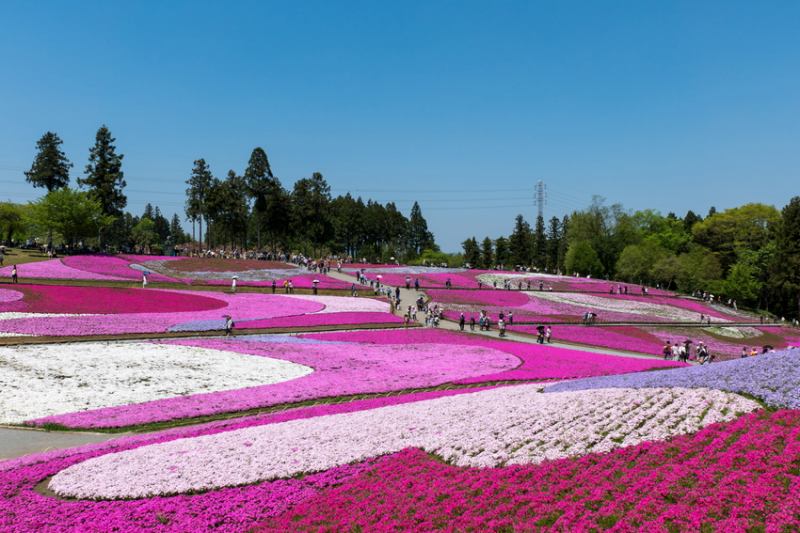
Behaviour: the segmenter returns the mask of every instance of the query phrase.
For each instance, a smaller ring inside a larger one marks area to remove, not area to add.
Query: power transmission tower
[[[546,203],[546,187],[545,183],[541,180],[539,180],[536,185],[535,190],[535,199],[537,206],[537,213],[538,217],[544,217],[544,207]]]

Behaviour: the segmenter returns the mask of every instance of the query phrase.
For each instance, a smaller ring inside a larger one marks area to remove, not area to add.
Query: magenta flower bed
[[[370,312],[339,312],[337,313],[324,313],[256,320],[238,322],[237,329],[278,328],[341,325],[386,324],[402,323],[404,319],[390,313]]]
[[[339,332],[304,334],[303,337],[322,341],[351,342],[356,340],[361,343],[388,344],[403,342],[424,342],[454,345],[479,346],[509,353],[522,361],[516,368],[462,378],[458,383],[472,383],[513,380],[535,380],[540,381],[627,373],[660,368],[669,368],[686,365],[681,363],[656,359],[641,359],[592,353],[557,347],[500,340],[432,329],[414,330]]]
[[[265,319],[285,316],[300,315],[322,311],[326,305],[312,300],[281,295],[245,294],[231,294],[211,292],[193,292],[147,289],[135,289],[126,293],[126,298],[136,294],[131,303],[139,302],[146,309],[145,304],[156,303],[150,312],[119,313],[102,315],[82,315],[49,316],[0,320],[0,331],[42,336],[73,336],[107,334],[142,333],[163,332],[173,330],[196,331],[222,329],[224,325],[223,314],[230,314],[235,321]],[[125,299],[115,303],[93,301],[76,303],[75,311],[68,308],[69,302],[63,302],[64,311],[74,313],[82,306],[98,306],[108,304],[107,311],[112,305],[114,309],[124,307]],[[179,312],[159,312],[162,307],[166,309],[179,306],[194,306],[195,310]],[[83,293],[87,298],[92,298],[98,288],[92,288]],[[153,296],[140,296],[140,291],[152,292]],[[11,302],[12,307],[20,302]],[[40,305],[49,305],[45,302]]]
[[[800,411],[759,412],[726,423],[711,425],[693,435],[680,436],[666,442],[649,442],[607,453],[546,462],[542,464],[478,469],[453,467],[430,458],[424,452],[410,449],[375,461],[365,472],[314,496],[264,524],[263,531],[427,531],[442,529],[457,531],[502,531],[551,529],[561,531],[589,531],[609,529],[617,531],[795,531],[800,530]]]
[[[223,308],[227,306],[226,301],[206,295],[200,295],[185,291],[172,292],[122,288],[43,285],[16,285],[15,290],[20,291],[24,298],[13,302],[0,302],[0,313],[9,311],[38,313],[102,314],[163,313],[199,312]]]
[[[245,337],[238,339],[190,339],[170,342],[176,344],[222,350],[286,360],[314,368],[314,372],[298,379],[246,389],[223,391],[45,417],[29,422],[35,425],[55,423],[70,427],[101,428],[128,426],[239,411],[322,398],[363,393],[375,393],[433,386],[512,369],[519,365],[519,360],[508,353],[479,344],[462,346],[415,342],[406,336],[405,343],[379,346],[348,342],[297,342],[291,337],[289,343],[279,336],[264,336],[259,338]],[[378,331],[387,337],[392,337],[392,331]],[[361,332],[351,332],[355,342]]]
[[[69,256],[62,259],[63,263],[68,266],[75,269],[104,276],[111,276],[124,279],[137,280],[142,280],[142,271],[131,268],[132,262],[121,257],[111,256],[89,256]],[[174,282],[179,280],[154,272],[149,271],[148,280],[156,282]]]
[[[212,423],[149,434],[124,437],[104,443],[31,455],[18,459],[0,462],[0,531],[84,531],[88,529],[108,531],[139,531],[146,529],[165,531],[201,531],[212,530],[237,532],[249,529],[267,517],[276,515],[323,489],[342,482],[365,470],[372,462],[335,468],[326,472],[303,477],[216,490],[201,494],[118,501],[60,500],[43,495],[35,490],[39,482],[72,465],[93,457],[176,439],[201,436],[248,427],[393,405],[476,391],[485,388],[475,388],[456,391],[438,391],[356,401],[339,404],[302,408],[279,413]]]
[[[126,278],[120,276],[100,274],[66,266],[60,259],[53,259],[44,261],[23,264],[18,266],[18,276],[22,279],[60,279],[83,280],[124,281]],[[8,265],[0,269],[0,276],[8,278],[11,274],[12,266]]]

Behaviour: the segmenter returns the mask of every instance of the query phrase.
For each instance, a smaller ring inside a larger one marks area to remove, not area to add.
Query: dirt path
[[[128,435],[127,433],[109,434],[82,432],[50,431],[31,429],[23,429],[4,426],[0,426],[0,461],[23,456],[29,454],[73,447],[86,444],[106,441]]]

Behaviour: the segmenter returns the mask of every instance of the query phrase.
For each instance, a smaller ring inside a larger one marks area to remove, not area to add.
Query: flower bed
[[[298,379],[275,384],[197,395],[193,395],[45,417],[30,421],[34,424],[56,423],[69,427],[101,428],[120,427],[239,411],[322,398],[365,393],[374,393],[434,386],[484,374],[492,374],[517,367],[519,360],[510,354],[481,346],[451,346],[443,344],[419,343],[376,345],[309,340],[303,343],[285,342],[286,337],[270,335],[254,339],[246,337],[239,339],[195,339],[165,342],[167,345],[217,350],[286,361],[314,368],[314,372]]]
[[[202,312],[226,307],[226,302],[218,298],[212,293],[199,294],[186,291],[161,291],[121,288],[45,285],[20,285],[13,291],[23,297],[5,302],[0,297],[0,312],[9,311],[17,311],[31,313],[109,314],[121,314],[155,312],[168,313]]]
[[[294,316],[299,317],[316,313],[330,314],[343,313],[378,313],[388,315],[389,306],[386,302],[370,298],[362,298],[304,295],[280,295],[250,293],[232,294],[218,292],[186,291],[44,286],[25,286],[19,290],[27,295],[24,299],[0,304],[0,332],[45,336],[76,336],[106,334],[147,333],[173,331],[203,331],[224,329],[224,314],[230,314],[235,322],[254,321]],[[321,324],[352,323],[355,315],[350,314],[338,318],[326,317],[310,319],[307,326],[316,322]],[[48,309],[56,310],[58,313],[37,313]],[[385,322],[395,321],[387,316]]]
[[[18,276],[22,279],[53,279],[86,280],[123,281],[127,279],[119,276],[99,274],[78,269],[67,266],[59,259],[54,259],[43,261],[23,264],[18,266]],[[0,276],[7,278],[11,275],[12,266],[10,265],[0,268]]]
[[[340,325],[349,325],[358,326],[372,324],[396,324],[404,322],[402,318],[390,313],[374,312],[348,312],[326,313],[317,313],[298,316],[282,317],[238,322],[236,328],[241,329],[283,328]]]
[[[321,492],[264,524],[263,531],[426,531],[441,529],[457,531],[495,531],[534,530],[583,531],[610,529],[617,531],[793,531],[800,529],[800,486],[797,475],[800,462],[800,411],[781,411],[774,413],[757,412],[728,423],[711,425],[693,435],[679,436],[668,442],[645,443],[605,454],[597,454],[530,465],[485,469],[464,469],[437,462],[419,450],[408,450],[379,460],[361,474],[332,489]]]
[[[148,444],[217,433],[241,428],[398,404],[458,394],[463,391],[436,391],[296,409],[279,413],[173,429],[153,434],[136,435],[70,449],[40,453],[9,461],[0,461],[0,531],[82,531],[89,524],[109,530],[134,531],[153,528],[174,531],[207,531],[237,532],[247,529],[266,517],[277,515],[289,507],[325,488],[343,481],[364,470],[368,463],[343,467],[297,479],[282,480],[243,487],[229,488],[194,495],[110,502],[62,500],[43,495],[36,488],[40,481],[72,465],[87,459],[116,451],[131,449]]]
[[[82,256],[67,256],[60,260],[67,266],[79,270],[101,276],[109,276],[117,278],[133,280],[142,280],[142,271],[131,267],[132,262],[122,257],[112,256],[80,255]],[[172,282],[179,281],[172,277],[165,276],[159,273],[150,271],[148,278],[149,281],[160,282]]]
[[[684,368],[663,372],[645,373],[599,377],[555,384],[547,388],[546,392],[557,392],[593,389],[621,388],[684,387],[690,388],[707,387],[750,394],[761,399],[770,405],[780,407],[800,408],[800,364],[800,350],[788,350],[767,354],[715,364]]]
[[[694,431],[711,423],[725,421],[758,408],[758,403],[728,393],[704,389],[701,395],[687,389],[609,390],[542,395],[535,385],[504,388],[358,412],[242,429],[220,434],[148,446],[95,458],[61,471],[48,483],[51,490],[64,497],[101,499],[134,498],[202,491],[322,471],[415,446],[440,456],[459,466],[497,466],[507,464],[538,463],[544,460],[610,450]],[[214,461],[216,468],[206,467]]]
[[[77,411],[130,404],[165,398],[272,384],[298,378],[312,372],[311,368],[283,360],[249,356],[241,353],[203,348],[150,343],[109,342],[105,343],[36,345],[0,349],[0,424],[21,423],[27,420]]]
[[[512,355],[522,362],[518,366],[495,373],[486,373],[460,379],[459,383],[474,383],[494,381],[527,380],[558,380],[592,376],[644,371],[653,369],[683,366],[681,363],[656,359],[632,358],[592,353],[558,347],[500,340],[432,329],[411,330],[344,332],[305,334],[304,338],[330,342],[353,342],[373,344],[432,343],[454,346],[477,346],[504,352]]]

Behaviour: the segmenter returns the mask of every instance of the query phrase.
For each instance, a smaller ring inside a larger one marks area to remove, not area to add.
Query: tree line
[[[70,187],[70,170],[73,166],[61,148],[63,141],[56,133],[46,132],[37,143],[37,153],[25,178],[31,185],[47,190],[42,198],[28,204],[0,203],[0,238],[8,242],[16,238],[24,240],[33,236],[70,247],[91,246],[105,250],[163,251],[167,246],[182,245],[199,249],[230,248],[270,251],[298,252],[317,257],[331,253],[377,261],[399,260],[412,261],[440,251],[416,201],[407,218],[392,201],[385,204],[347,194],[333,197],[330,186],[319,171],[296,181],[291,190],[286,190],[273,172],[266,151],[259,147],[253,149],[244,172],[229,170],[224,178],[217,178],[204,158],[196,160],[186,182],[185,216],[192,226],[191,234],[185,233],[178,213],[167,219],[158,208],[148,203],[140,217],[125,211],[127,200],[124,190],[127,184],[122,167],[124,155],[117,151],[114,137],[105,125],[98,129],[83,176],[77,179],[77,188]]]
[[[600,198],[595,198],[587,209],[576,211],[562,219],[552,218],[547,223],[539,216],[533,229],[519,214],[512,235],[493,240],[487,237],[480,245],[473,236],[462,243],[465,261],[473,266],[491,268],[497,265],[530,267],[544,272],[587,275],[663,287],[689,293],[701,291],[736,300],[739,305],[770,311],[780,316],[795,318],[800,314],[800,197],[794,197],[781,211],[770,205],[752,203],[718,212],[712,206],[704,218],[690,210],[682,218],[670,212],[665,216],[654,210],[626,211],[619,203],[609,206]]]

